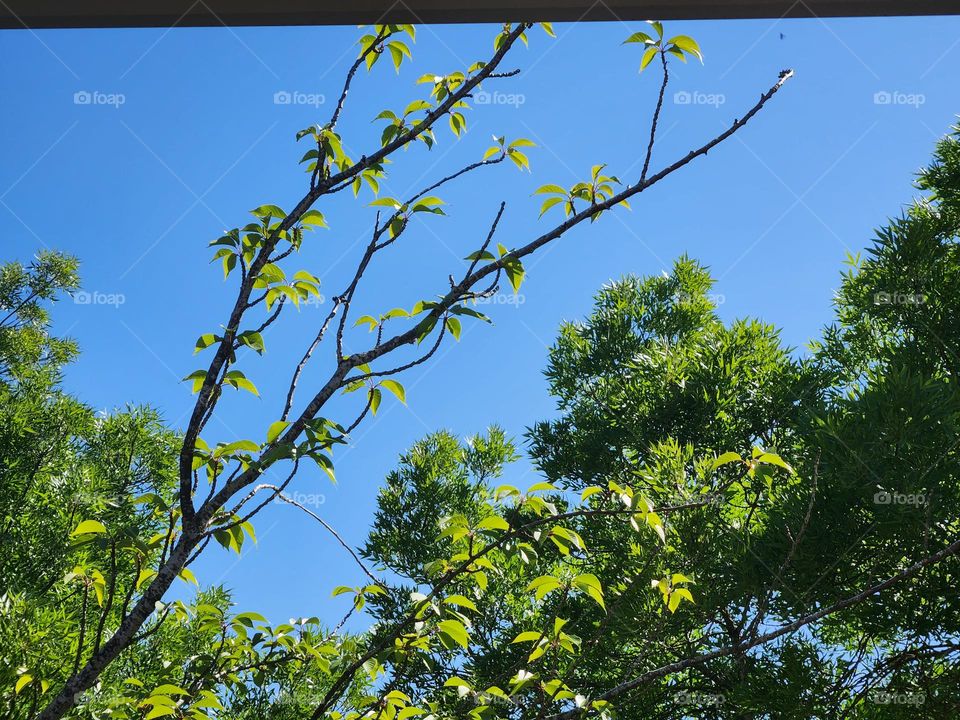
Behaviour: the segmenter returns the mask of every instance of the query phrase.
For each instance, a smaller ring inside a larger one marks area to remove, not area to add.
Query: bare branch
[[[371,572],[364,564],[355,552],[343,539],[336,530],[316,514],[300,503],[290,498],[282,493],[281,489],[274,486],[267,485],[263,487],[273,488],[275,491],[275,497],[284,502],[294,506],[306,513],[324,527],[352,557],[356,563],[372,582],[377,585],[386,588],[386,585]]]
[[[292,376],[290,385],[287,394],[283,411],[280,419],[285,421],[289,415],[294,399],[294,397],[299,379],[306,365],[309,361],[313,353],[322,341],[329,326],[336,314],[340,305],[340,297],[334,299],[332,308],[313,341],[298,364]]]
[[[646,178],[653,151],[658,123],[662,108],[665,93],[669,78],[668,64],[667,64],[665,52],[662,49],[659,54],[661,61],[663,73],[663,78],[659,93],[657,104],[652,119],[650,131],[650,135],[640,179],[641,184]]]
[[[391,34],[386,26],[383,26],[377,34],[376,38],[357,58],[349,70],[339,99],[327,127],[331,129],[335,128],[345,103],[351,84],[358,69],[365,62],[368,55],[372,52],[376,52],[376,48]]]
[[[243,279],[223,337],[209,366],[185,432],[179,460],[180,497],[183,531],[188,534],[196,533],[196,510],[192,503],[190,478],[193,453],[201,422],[214,397],[214,386],[221,370],[232,352],[233,338],[239,327],[256,278],[267,263],[280,238],[294,226],[319,198],[333,187],[350,180],[402,147],[415,140],[496,70],[503,58],[527,27],[526,23],[520,23],[506,37],[488,63],[466,80],[440,104],[428,113],[419,124],[411,128],[369,156],[365,156],[350,167],[315,184],[271,233],[249,268],[247,276]]]
[[[783,71],[776,82],[742,118],[735,120],[731,127],[711,140],[644,181],[628,187],[604,201],[591,205],[519,249],[513,250],[502,257],[472,272],[446,294],[430,312],[434,317],[438,317],[462,299],[462,294],[481,279],[502,269],[511,258],[519,259],[528,255],[561,236],[575,226],[592,217],[598,212],[607,210],[658,183],[700,156],[704,155],[748,123],[779,90],[792,75],[793,71]],[[350,357],[349,362],[355,365],[365,364],[402,345],[414,342],[417,338],[417,329],[413,328],[387,340],[378,347]]]

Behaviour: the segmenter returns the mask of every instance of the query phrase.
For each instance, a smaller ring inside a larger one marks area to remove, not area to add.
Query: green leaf
[[[466,260],[477,261],[491,261],[497,259],[494,255],[488,251],[476,251],[465,257]]]
[[[483,321],[488,323],[492,323],[489,317],[471,308],[464,306],[453,306],[450,310],[451,313],[455,315],[466,315]]]
[[[629,36],[622,44],[635,43],[640,43],[647,44],[653,42],[651,36],[646,33],[642,32],[636,32]]]
[[[641,60],[640,69],[641,73],[657,55],[660,49],[654,46],[648,48],[644,53]]]
[[[314,461],[328,476],[335,485],[336,483],[336,478],[334,472],[334,466],[332,460],[324,454],[320,452],[314,452],[309,455]]]
[[[432,109],[433,105],[429,102],[423,99],[419,99],[411,102],[405,109],[403,114],[405,116],[415,112]],[[397,119],[395,114],[393,120]]]
[[[447,317],[445,321],[447,328],[455,340],[459,341],[461,333],[461,324],[458,318],[454,317]]]
[[[371,413],[375,416],[378,410],[382,400],[382,394],[380,390],[376,388],[369,388],[368,395]]]
[[[231,253],[231,254],[223,257],[222,262],[224,273],[224,280],[228,277],[230,273],[235,267],[237,263],[237,255]]]
[[[479,611],[475,603],[464,595],[456,594],[444,598],[443,603],[454,605],[460,607],[465,607],[475,612]]]
[[[248,391],[259,397],[259,392],[253,383],[245,377],[243,373],[236,370],[227,372],[224,378],[224,383],[229,385],[237,389],[243,389]]]
[[[365,315],[359,318],[358,318],[354,325],[358,326],[362,324],[369,324],[369,331],[372,332],[379,324],[377,319],[369,315]]]
[[[239,451],[255,452],[259,450],[260,446],[255,442],[248,440],[239,440],[219,446],[213,455],[218,456],[227,456]]]
[[[498,530],[509,531],[510,527],[509,523],[501,517],[497,516],[489,516],[481,520],[475,527],[478,530]]]
[[[530,486],[527,490],[527,494],[531,494],[537,492],[542,492],[554,490],[557,490],[556,486],[549,482],[543,481],[534,484]]]
[[[373,201],[368,205],[374,207],[381,206],[390,207],[396,209],[400,209],[404,205],[394,198],[384,197]]]
[[[405,391],[402,385],[396,381],[387,379],[380,382],[380,386],[394,394],[402,403],[406,404],[405,395]]]
[[[525,276],[525,271],[522,264],[519,260],[511,258],[510,261],[504,263],[504,271],[512,287],[515,294],[518,292]]]
[[[139,590],[146,581],[150,580],[157,575],[157,571],[150,569],[145,569],[140,571],[136,580],[135,588]]]
[[[532,581],[527,587],[527,592],[534,591],[536,600],[541,600],[545,595],[562,586],[561,580],[549,575],[541,576]]]
[[[605,610],[605,606],[602,587],[598,578],[592,574],[583,574],[576,577],[573,581],[574,586],[586,593],[593,599]]]
[[[467,681],[461,678],[454,676],[445,681],[443,687],[461,687],[469,689],[472,689],[472,685]]]
[[[183,381],[192,380],[192,393],[197,393],[202,387],[206,379],[206,371],[198,370],[181,379]]]
[[[722,454],[713,461],[711,467],[714,470],[726,464],[737,462],[743,462],[742,457],[737,453],[730,451]]]
[[[275,264],[271,263],[266,263],[260,271],[255,283],[255,287],[262,288],[274,284],[284,282],[287,277],[281,268]]]
[[[583,490],[581,497],[581,501],[586,501],[590,497],[598,493],[603,493],[603,488],[596,486],[590,486]]]
[[[309,210],[301,216],[300,223],[307,226],[324,227],[324,228],[328,227],[323,214],[317,210]]]
[[[194,354],[196,354],[219,341],[221,338],[213,333],[209,333],[200,336],[195,345]]]
[[[560,203],[564,202],[565,198],[560,196],[553,196],[545,200],[541,207],[540,214],[541,218],[545,212]]]
[[[553,193],[562,195],[567,196],[567,190],[559,185],[551,184],[546,184],[537,189],[533,194],[538,194]]]
[[[153,720],[160,717],[175,715],[176,713],[175,709],[171,707],[156,704],[144,718],[144,720]]]
[[[289,427],[291,423],[286,421],[279,420],[274,422],[269,426],[266,437],[267,443],[273,443],[287,427]]]
[[[513,161],[515,165],[522,170],[526,170],[530,171],[530,165],[527,156],[523,153],[510,147],[507,152],[508,157]]]
[[[259,354],[263,354],[265,347],[262,336],[259,332],[253,331],[244,331],[237,336],[242,345],[249,347]]]
[[[530,642],[536,642],[540,640],[542,636],[542,633],[537,631],[526,631],[517,635],[511,642],[511,644]]]
[[[397,714],[396,720],[408,720],[409,718],[426,714],[426,711],[420,708],[410,706],[402,708]]]
[[[437,628],[441,635],[466,649],[469,644],[469,636],[463,624],[456,620],[445,620],[438,623]]]
[[[399,49],[395,47],[390,43],[387,47],[391,55],[395,69],[398,73],[403,57],[403,53]]]
[[[789,473],[793,474],[794,472],[793,468],[778,455],[773,453],[764,453],[756,458],[756,462],[774,465],[783,468]]]
[[[286,213],[282,209],[275,205],[271,205],[263,205],[250,211],[255,216],[261,219],[261,220],[270,217],[277,219],[282,219],[286,217]]]
[[[698,43],[691,37],[684,35],[678,35],[668,40],[667,43],[672,44],[684,51],[693,55],[703,62],[702,54]]]
[[[82,535],[103,534],[107,532],[106,527],[101,522],[94,520],[84,520],[72,531],[71,535],[73,537]]]

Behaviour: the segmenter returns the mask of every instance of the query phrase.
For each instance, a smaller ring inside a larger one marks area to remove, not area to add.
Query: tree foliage
[[[384,486],[366,555],[404,580],[375,604],[380,627],[395,623],[406,592],[416,592],[431,568],[398,551],[427,547],[424,559],[439,555],[437,528],[455,551],[457,537],[471,538],[485,514],[483,497],[514,496],[520,506],[502,514],[512,530],[525,524],[522,498],[539,497],[562,517],[584,499],[594,513],[565,520],[572,544],[532,533],[496,559],[483,592],[462,589],[476,608],[468,614],[471,644],[464,652],[392,675],[396,687],[415,697],[451,673],[459,695],[442,711],[454,717],[571,718],[598,699],[611,701],[619,717],[787,718],[832,717],[883,718],[948,716],[957,712],[958,653],[956,577],[960,499],[957,471],[958,401],[957,251],[960,138],[956,133],[939,142],[933,163],[917,178],[922,197],[878,231],[865,259],[851,258],[836,299],[836,320],[804,354],[783,346],[776,329],[756,319],[719,320],[708,269],[683,256],[665,276],[623,278],[601,289],[589,318],[562,326],[546,372],[560,415],[529,429],[529,454],[546,479],[524,494],[469,471],[467,459],[477,440],[462,443],[443,433],[419,442]],[[641,511],[625,524],[600,515],[630,506]],[[651,531],[649,507],[662,523],[663,541],[651,542]],[[496,455],[497,477],[514,452],[511,444]]]
[[[505,203],[493,204],[489,228],[465,242],[463,268],[390,308],[364,307],[365,272],[405,246],[420,221],[438,222],[446,212],[445,186],[503,163],[530,172],[533,142],[499,136],[477,148],[477,161],[440,177],[409,198],[383,197],[379,188],[402,149],[430,152],[440,131],[466,141],[474,91],[514,76],[505,60],[536,24],[505,24],[486,59],[420,79],[411,103],[379,113],[379,144],[352,158],[341,119],[358,72],[412,61],[413,26],[381,24],[365,30],[330,119],[298,131],[306,190],[297,202],[266,203],[211,243],[216,275],[235,293],[228,318],[193,343],[199,367],[184,379],[196,400],[185,428],[173,430],[149,407],[96,413],[62,389],[60,372],[77,348],[50,330],[47,302],[78,287],[76,261],[53,252],[0,268],[0,619],[0,708],[10,719],[153,718],[313,720],[674,717],[887,718],[956,715],[957,657],[958,448],[960,129],[943,139],[917,183],[920,198],[879,230],[866,256],[851,258],[837,295],[835,321],[805,353],[783,346],[776,328],[757,319],[720,320],[708,269],[683,256],[665,277],[621,279],[601,289],[589,318],[562,326],[546,371],[559,413],[529,429],[527,451],[540,477],[510,482],[519,448],[496,426],[467,440],[436,432],[413,447],[383,485],[369,539],[353,556],[364,575],[359,585],[329,584],[348,603],[344,618],[304,617],[281,623],[234,607],[229,593],[194,576],[191,566],[210,547],[238,553],[255,541],[257,512],[275,500],[296,506],[339,540],[334,528],[288,494],[303,463],[311,460],[333,479],[335,450],[384,402],[408,402],[401,374],[428,361],[469,322],[490,321],[475,306],[505,283],[518,292],[528,258],[581,223],[600,221],[745,127],[791,76],[787,70],[728,129],[658,170],[650,169],[672,61],[703,57],[697,42],[654,23],[626,40],[645,72],[659,68],[660,82],[638,179],[600,162],[572,188],[548,182],[537,191],[544,231],[532,238],[501,243]],[[281,398],[263,398],[264,431],[255,438],[219,438],[209,429],[225,390],[258,395],[257,378],[275,369],[260,363],[277,318],[319,294],[321,270],[301,266],[298,251],[338,222],[324,200],[348,190],[369,208],[371,231],[347,284],[330,302]],[[375,621],[363,633],[344,630],[346,619],[366,614]],[[280,483],[264,483],[267,470],[279,470]],[[345,353],[347,336],[363,350]]]

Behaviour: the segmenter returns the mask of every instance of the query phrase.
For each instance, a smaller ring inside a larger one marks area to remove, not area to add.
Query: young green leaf
[[[78,524],[78,526],[72,531],[71,536],[74,537],[83,535],[102,534],[107,532],[106,528],[101,522],[94,520],[85,520]]]
[[[380,382],[380,386],[386,389],[398,398],[400,402],[406,404],[405,395],[405,391],[402,385],[398,382],[393,380],[388,379]]]

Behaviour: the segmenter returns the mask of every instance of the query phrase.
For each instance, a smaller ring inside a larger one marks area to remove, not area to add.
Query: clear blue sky
[[[296,484],[296,492],[326,496],[318,511],[355,544],[362,541],[374,507],[375,490],[400,453],[426,432],[444,427],[465,436],[498,421],[514,434],[554,411],[541,373],[559,322],[587,314],[594,291],[613,276],[662,272],[683,251],[713,267],[724,318],[755,314],[782,327],[786,342],[800,348],[831,318],[831,300],[845,254],[868,245],[872,230],[912,198],[912,177],[960,110],[956,79],[960,18],[669,23],[668,32],[694,35],[706,53],[706,66],[675,64],[653,165],[660,168],[722,130],[789,66],[798,73],[782,93],[741,133],[620,211],[569,235],[529,263],[523,304],[489,307],[496,326],[468,326],[461,342],[443,349],[436,362],[406,377],[409,408],[386,400],[379,416],[356,432],[356,445],[337,456],[338,487],[310,468]],[[78,254],[87,291],[123,298],[118,305],[63,303],[56,312],[58,327],[80,341],[84,356],[66,373],[67,388],[98,409],[141,403],[157,406],[171,425],[182,426],[193,399],[180,378],[201,365],[191,354],[196,336],[219,328],[232,295],[205,245],[223,229],[247,223],[248,209],[267,202],[291,208],[307,184],[296,163],[305,149],[294,144],[295,130],[328,118],[359,33],[356,28],[210,29],[0,32],[0,130],[5,144],[0,176],[1,259],[27,259],[43,246]],[[402,196],[481,156],[492,133],[532,138],[532,176],[502,165],[444,192],[450,217],[431,217],[374,267],[354,313],[381,311],[439,293],[466,253],[477,247],[501,199],[509,202],[499,239],[517,246],[544,227],[532,190],[548,181],[570,186],[600,161],[625,178],[637,178],[657,79],[654,73],[638,75],[639,48],[619,43],[642,23],[557,24],[558,41],[536,29],[508,63],[523,74],[485,87],[521,96],[522,103],[481,106],[468,113],[470,131],[457,143],[444,127],[431,154],[420,147],[398,156],[384,194]],[[203,582],[226,582],[242,607],[274,616],[331,615],[346,603],[328,598],[333,585],[361,580],[345,554],[310,520],[289,507],[269,507],[257,522],[260,545],[239,560],[216,547],[196,569]],[[451,72],[488,55],[494,26],[420,26],[412,64],[397,75],[385,64],[357,78],[341,128],[355,158],[375,145],[379,133],[370,120],[384,107],[400,108],[424,91],[413,83],[423,72]],[[267,358],[245,357],[240,366],[260,386],[265,399],[229,397],[209,439],[260,438],[278,412],[282,382],[324,313],[314,305],[292,314],[267,336]],[[311,237],[298,264],[322,277],[326,297],[338,293],[372,223],[373,211],[344,197],[323,208],[332,227]],[[282,91],[326,96],[326,105],[276,105],[273,96]],[[357,399],[336,403],[328,414],[348,422]],[[347,348],[363,348],[364,331],[355,332]],[[77,105],[74,94],[86,92],[94,102]]]

